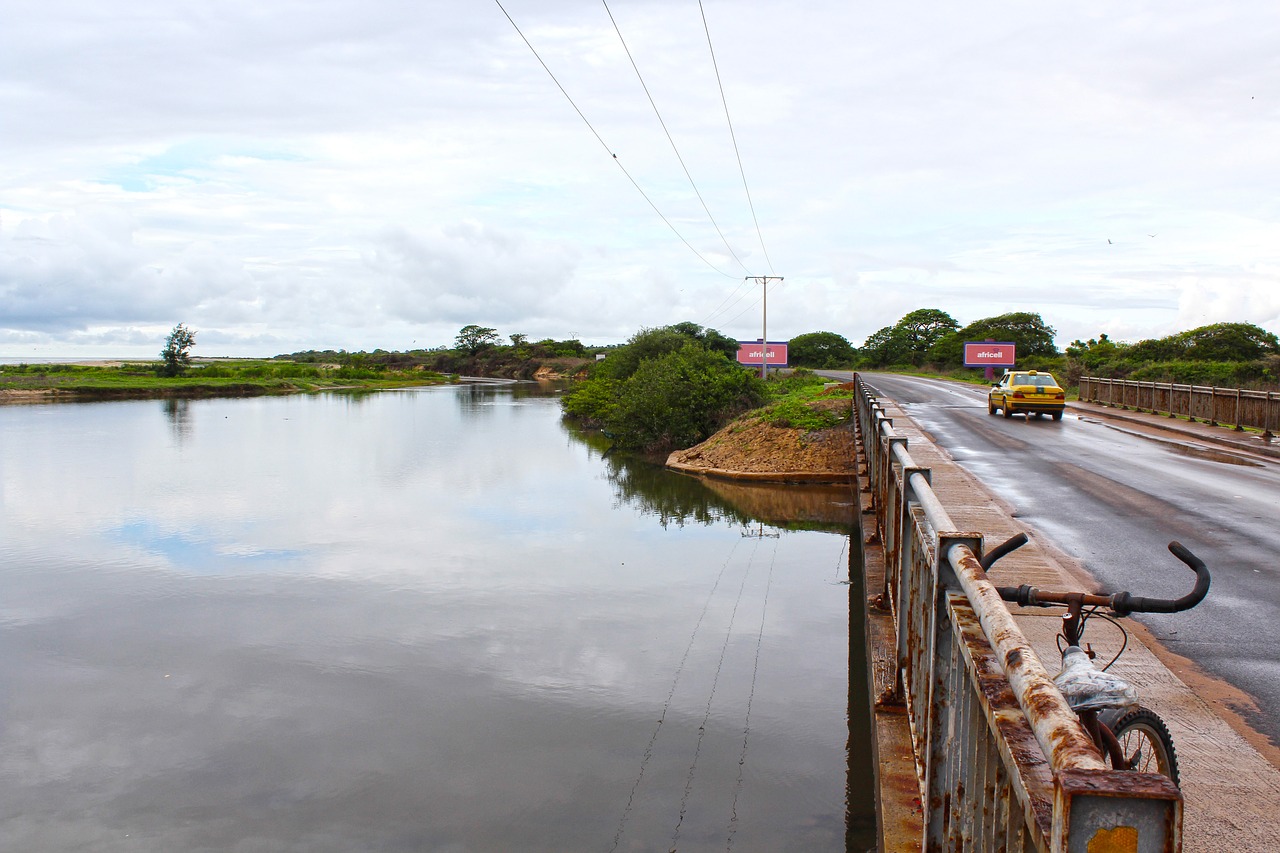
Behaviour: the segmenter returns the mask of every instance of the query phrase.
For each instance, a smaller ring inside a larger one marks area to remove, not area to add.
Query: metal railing
[[[1209,424],[1234,426],[1238,430],[1252,428],[1262,430],[1264,437],[1272,437],[1274,429],[1280,427],[1280,395],[1275,392],[1179,384],[1082,377],[1079,381],[1079,397],[1081,401],[1198,420]]]
[[[1045,669],[981,567],[982,535],[957,530],[931,487],[929,470],[913,463],[905,437],[897,432],[875,395],[858,376],[854,406],[858,431],[886,563],[885,588],[879,602],[894,615],[898,652],[896,699],[904,705],[910,725],[925,817],[922,850],[1082,851],[1103,850],[1180,851],[1183,801],[1177,788],[1162,775],[1110,770]]]

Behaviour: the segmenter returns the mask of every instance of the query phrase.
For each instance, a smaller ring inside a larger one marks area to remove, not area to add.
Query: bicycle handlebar
[[[996,587],[1003,600],[1026,606],[1066,605],[1077,599],[1084,605],[1107,607],[1121,617],[1135,612],[1154,613],[1175,613],[1193,608],[1206,597],[1211,580],[1206,564],[1176,540],[1168,544],[1169,551],[1195,573],[1197,579],[1191,592],[1177,599],[1166,599],[1134,596],[1126,591],[1105,595],[1081,593],[1047,592],[1025,584],[1018,587]],[[992,551],[981,561],[984,569],[989,568],[996,560],[1025,543],[1026,535],[1020,534]]]
[[[981,566],[985,570],[990,569],[993,564],[1002,557],[1022,546],[1029,540],[1025,533],[1018,533],[1000,545],[983,555],[980,561]]]
[[[1127,591],[1114,595],[1115,602],[1111,606],[1116,613],[1123,615],[1134,612],[1163,613],[1171,613],[1183,611],[1194,607],[1202,601],[1207,594],[1211,580],[1209,571],[1205,563],[1177,541],[1171,541],[1168,546],[1169,551],[1196,574],[1195,584],[1191,592],[1177,599],[1162,599],[1131,596]]]

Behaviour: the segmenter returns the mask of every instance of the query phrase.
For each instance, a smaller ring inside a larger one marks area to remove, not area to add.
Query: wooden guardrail
[[[1079,381],[1079,397],[1082,401],[1197,420],[1214,425],[1227,425],[1239,430],[1250,428],[1262,430],[1264,437],[1272,437],[1274,429],[1280,428],[1280,393],[1232,388],[1083,377]]]
[[[924,815],[922,851],[1180,851],[1183,798],[1166,776],[1109,769],[1027,641],[979,563],[983,550],[982,535],[957,530],[930,485],[930,471],[912,462],[906,437],[897,433],[873,391],[856,376],[855,416],[886,565],[883,604],[892,610],[897,646],[897,697],[908,717]]]

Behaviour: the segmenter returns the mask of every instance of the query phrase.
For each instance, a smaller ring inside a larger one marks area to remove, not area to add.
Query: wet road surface
[[[1273,742],[1280,745],[1280,646],[1273,635],[1280,618],[1280,465],[1275,460],[1232,452],[1172,435],[1155,436],[1069,410],[1063,419],[988,416],[984,387],[895,375],[876,374],[865,377],[882,395],[897,402],[933,439],[1010,506],[1015,515],[1080,563],[1108,591],[1127,589],[1138,595],[1176,598],[1190,589],[1193,575],[1165,550],[1169,540],[1179,540],[1210,565],[1214,581],[1207,600],[1193,611],[1165,616],[1147,615],[1141,619],[1168,648],[1255,697],[1260,709],[1243,715]]]

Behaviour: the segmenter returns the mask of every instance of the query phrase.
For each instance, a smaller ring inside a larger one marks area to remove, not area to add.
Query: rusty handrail
[[[1141,849],[1176,851],[1181,847],[1182,797],[1169,779],[1153,774],[1110,770],[1056,687],[981,566],[982,535],[958,530],[931,485],[931,472],[913,461],[906,436],[897,431],[873,390],[856,375],[855,412],[867,483],[885,563],[885,591],[876,597],[891,610],[897,635],[898,680],[896,690],[911,729],[922,802],[926,804],[923,850],[1081,850],[1119,828],[1142,838]]]

